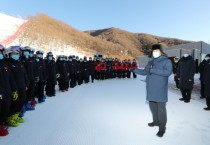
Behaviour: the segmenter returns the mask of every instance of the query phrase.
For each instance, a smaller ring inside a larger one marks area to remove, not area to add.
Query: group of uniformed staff
[[[8,126],[12,126],[15,127],[24,122],[23,116],[26,111],[31,110],[35,110],[35,104],[45,102],[46,96],[51,97],[56,95],[55,87],[57,83],[60,91],[64,92],[68,91],[69,88],[73,88],[78,85],[85,83],[89,83],[90,77],[92,84],[96,78],[96,80],[102,80],[116,78],[131,78],[131,73],[129,70],[132,68],[138,68],[137,63],[135,59],[131,60],[124,60],[122,61],[116,58],[107,58],[105,59],[97,56],[91,57],[87,60],[87,57],[81,58],[77,56],[73,55],[67,56],[63,55],[59,55],[56,60],[52,52],[47,52],[45,59],[43,56],[44,52],[41,50],[37,50],[35,53],[35,49],[27,46],[23,47],[19,46],[12,46],[5,48],[0,44],[0,136],[5,136],[9,133],[7,129]],[[133,78],[136,78],[136,74],[133,72]]]

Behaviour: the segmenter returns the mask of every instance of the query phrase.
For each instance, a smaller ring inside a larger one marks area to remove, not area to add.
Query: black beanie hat
[[[163,49],[162,51],[162,45],[160,44],[156,44],[152,45],[152,50],[156,50],[159,49],[162,53]]]
[[[210,57],[210,54],[207,54],[206,57]]]

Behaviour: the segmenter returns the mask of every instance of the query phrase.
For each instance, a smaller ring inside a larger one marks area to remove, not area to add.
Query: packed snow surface
[[[27,112],[25,116],[24,115],[25,122],[14,128],[10,127],[9,130],[10,134],[5,137],[0,137],[0,144],[3,145],[210,145],[210,112],[202,110],[204,106],[206,108],[205,101],[197,101],[200,99],[192,99],[190,103],[186,103],[179,101],[180,96],[179,91],[172,91],[169,88],[169,101],[167,104],[167,109],[168,119],[166,133],[162,138],[157,137],[158,127],[148,127],[147,123],[151,122],[152,118],[148,103],[145,99],[146,95],[145,88],[145,78],[139,75],[137,79],[118,79],[99,81],[95,81],[94,83],[84,84],[75,88],[71,89],[67,92],[63,93],[58,91],[57,87],[57,97],[47,98],[45,103],[38,104],[35,111]]]

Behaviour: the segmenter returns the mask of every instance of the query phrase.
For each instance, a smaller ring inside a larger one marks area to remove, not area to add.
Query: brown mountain
[[[26,29],[25,28],[19,39],[20,44],[25,45],[33,46],[39,49],[42,49],[46,51],[54,51],[59,50],[64,52],[70,49],[74,49],[79,52],[84,53],[88,56],[92,56],[98,51],[102,52],[105,56],[123,58],[136,58],[148,52],[149,46],[155,43],[160,42],[167,46],[181,44],[189,42],[189,41],[178,40],[178,39],[160,37],[147,34],[137,33],[133,33],[119,29],[115,28],[111,28],[99,30],[95,30],[83,32],[76,29],[62,22],[48,16],[44,14],[39,14],[29,18],[30,22]],[[65,55],[70,55],[69,53]]]
[[[115,44],[121,45],[121,46],[126,48],[128,50],[128,54],[129,54],[136,57],[137,56],[139,55],[138,51],[142,52],[147,54],[152,44],[158,43],[162,43],[165,48],[166,48],[169,46],[183,44],[191,42],[191,41],[180,40],[178,39],[172,38],[168,38],[157,36],[152,35],[143,33],[133,33],[123,30],[116,28],[106,28],[108,29],[94,30],[86,31],[86,33],[90,34],[90,35],[107,41],[112,42]]]
[[[58,49],[64,52],[68,49],[74,48],[75,50],[79,52],[84,53],[89,56],[93,56],[97,51],[103,52],[105,56],[108,56],[124,58],[131,58],[133,57],[124,53],[119,53],[122,51],[124,52],[125,48],[119,44],[115,44],[111,42],[97,38],[78,30],[62,22],[48,16],[44,14],[39,14],[37,15],[29,18],[30,22],[26,29],[24,30],[19,39],[20,43],[20,44],[25,45],[34,46],[47,52],[48,51],[54,51]],[[59,49],[61,48],[66,48],[64,49]],[[71,54],[67,54],[65,55],[69,55]]]

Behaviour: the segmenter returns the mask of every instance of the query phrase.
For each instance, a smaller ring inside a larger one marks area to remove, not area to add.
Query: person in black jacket
[[[196,67],[195,63],[193,59],[190,55],[190,52],[186,50],[186,52],[185,50],[183,56],[180,60],[177,71],[177,76],[179,80],[179,86],[182,94],[182,98],[178,99],[181,101],[184,101],[185,103],[189,103],[191,98],[191,94],[193,87],[194,81],[194,77],[196,69]]]
[[[200,92],[201,96],[200,95],[201,100],[203,98],[205,98],[205,85],[203,81],[204,81],[203,78],[203,76],[204,68],[207,62],[208,58],[207,54],[206,57],[204,59],[199,65],[200,80],[201,88]]]
[[[83,83],[83,76],[82,78],[83,70],[83,62],[82,58],[80,58],[77,64],[77,81],[78,85],[84,84]]]
[[[49,97],[55,96],[56,91],[55,93],[56,77],[56,73],[57,73],[56,68],[56,64],[54,59],[53,54],[52,52],[48,52],[46,56],[46,62],[45,60],[46,66],[46,77],[47,75],[46,83],[45,92],[46,90],[46,95]],[[59,74],[57,74],[57,76],[59,76]]]
[[[18,95],[17,101],[15,101],[12,105],[10,115],[12,115],[12,118],[16,118],[16,121],[20,123],[24,122],[24,119],[22,118],[25,112],[25,108],[24,105],[26,102],[26,91],[29,83],[28,78],[24,65],[21,63],[19,58],[20,54],[20,47],[18,46],[12,46],[8,48],[4,51],[4,55],[8,58],[8,62],[7,60],[10,69],[11,69],[13,77],[14,75],[15,84],[17,85]],[[7,121],[10,122],[10,119]]]
[[[207,107],[203,109],[209,111],[210,109],[210,54],[209,54],[207,55],[206,56],[206,63],[204,67],[202,81],[203,82],[205,86],[205,90],[204,94],[206,98],[206,101]]]
[[[31,47],[30,46],[29,56],[29,60],[32,66],[34,66],[34,71],[35,69],[34,74],[34,78],[35,76],[34,81],[35,82],[31,83],[29,83],[29,91],[30,89],[30,84],[32,85],[31,87],[33,87],[34,84],[34,89],[31,90],[34,90],[30,92],[28,91],[25,93],[29,94],[30,98],[31,98],[30,102],[32,107],[35,107],[37,103],[35,99],[35,88],[36,84],[39,80],[38,70],[35,68],[37,68],[36,65],[36,63],[37,65],[36,60],[34,56],[35,49]]]
[[[76,81],[77,67],[77,59],[76,61],[74,54],[73,56],[69,56],[68,64],[69,68],[69,72],[70,76],[69,75],[70,83],[70,88],[74,88],[76,85]]]
[[[82,64],[83,68],[82,66],[82,77],[84,81],[84,83],[89,83],[90,71],[89,62],[88,64],[87,57],[85,56],[83,61]]]
[[[39,50],[37,51],[36,52],[35,58],[36,62],[36,69],[38,72],[38,78],[39,78],[37,82],[36,80],[35,91],[35,95],[37,99],[38,97],[38,102],[40,103],[45,102],[46,97],[44,95],[44,88],[46,80],[46,67],[45,62],[43,58],[43,53],[45,53],[41,50]]]
[[[38,76],[38,73],[37,73],[35,65],[35,61],[29,57],[30,53],[30,47],[29,47],[25,46],[27,47],[22,47],[21,50],[21,55],[20,60],[23,64],[25,68],[28,78],[29,82],[28,88],[26,92],[26,100],[25,109],[28,110],[33,110],[35,109],[34,106],[32,106],[30,101],[34,98],[35,84],[35,78],[39,77]]]
[[[179,58],[178,57],[174,57],[173,61],[172,65],[173,63],[173,68],[174,80],[176,84],[176,88],[174,88],[178,90],[179,88],[179,80],[177,76],[177,70],[179,62]]]
[[[6,127],[6,120],[9,115],[9,112],[12,100],[11,96],[12,92],[16,92],[17,90],[17,88],[14,79],[12,75],[12,73],[8,66],[6,61],[5,61],[3,53],[4,49],[4,48],[1,44],[0,47],[0,136],[5,136],[9,134],[9,133]],[[15,122],[17,121],[12,121]]]
[[[58,82],[59,90],[63,92],[68,91],[69,78],[68,75],[69,71],[69,67],[65,59],[65,56],[64,55],[60,55],[57,60],[56,63],[56,67],[57,65],[58,73],[61,75],[57,78]]]
[[[89,57],[89,67],[91,79],[92,84],[93,83],[95,78],[95,67],[96,63],[93,59],[92,61],[92,57]]]

